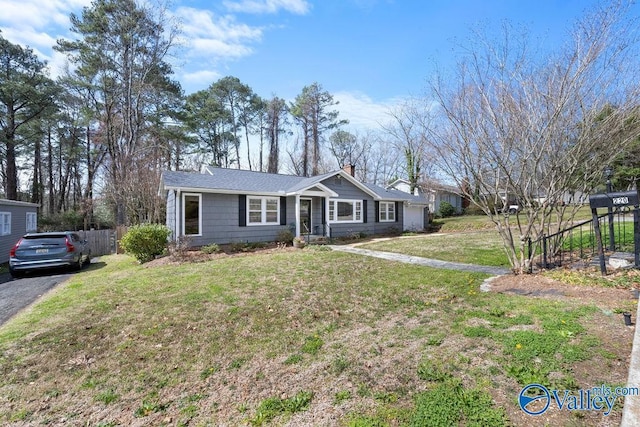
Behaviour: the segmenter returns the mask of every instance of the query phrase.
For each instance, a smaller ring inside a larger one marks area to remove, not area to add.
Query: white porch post
[[[173,241],[177,241],[181,234],[182,227],[181,222],[181,216],[182,202],[181,191],[177,189],[176,193],[175,208],[175,217],[174,232]]]
[[[295,237],[299,237],[301,236],[300,231],[300,195],[296,193],[295,200],[295,216],[296,220]]]
[[[332,237],[329,235],[330,231],[329,220],[330,220],[329,216],[329,212],[330,198],[328,194],[326,198],[325,196],[325,205],[324,210],[325,208],[325,214],[326,224],[324,224],[326,237]]]

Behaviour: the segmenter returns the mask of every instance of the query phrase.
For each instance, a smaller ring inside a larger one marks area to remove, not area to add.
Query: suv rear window
[[[49,236],[30,236],[24,237],[20,244],[20,248],[28,248],[34,246],[39,246],[43,245],[50,246],[64,246],[66,243],[66,235],[51,235]]]

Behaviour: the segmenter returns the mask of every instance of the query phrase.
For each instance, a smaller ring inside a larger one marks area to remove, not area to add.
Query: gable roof
[[[415,204],[426,205],[426,201],[423,197],[417,196],[398,190],[394,188],[385,188],[372,184],[363,184],[366,186],[372,191],[375,192],[378,197],[383,200],[390,200],[407,202],[411,204]]]
[[[442,183],[438,181],[434,180],[426,180],[419,183],[418,184],[422,191],[448,192],[449,193],[460,195],[460,189],[454,186]]]
[[[285,194],[287,189],[298,183],[301,177],[234,169],[216,168],[210,173],[199,173],[179,171],[163,171],[161,179],[164,189],[198,190],[205,191],[232,192],[241,192],[271,194]]]
[[[376,199],[383,198],[387,196],[382,188],[380,193],[369,186],[360,182],[343,170],[335,171],[311,177],[303,177],[291,175],[276,174],[236,169],[205,167],[202,173],[179,171],[163,171],[161,179],[161,186],[164,190],[177,189],[184,191],[195,191],[225,193],[238,193],[272,195],[278,195],[282,196],[300,194],[317,186],[337,198],[337,194],[322,184],[328,178],[339,175],[353,184],[361,190]]]
[[[40,206],[39,204],[35,203],[26,202],[13,200],[5,199],[0,199],[0,205],[13,206],[31,207],[36,208]]]

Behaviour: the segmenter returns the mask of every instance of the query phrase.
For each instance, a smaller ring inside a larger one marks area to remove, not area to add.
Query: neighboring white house
[[[457,213],[462,213],[463,207],[463,200],[458,189],[456,187],[440,183],[434,180],[421,181],[412,194],[418,196],[425,198],[430,213],[437,213],[440,208],[440,204],[445,201],[451,204],[455,209]],[[393,188],[411,194],[409,181],[404,179],[398,179],[387,186],[387,188]]]
[[[2,199],[0,199],[0,264],[9,261],[9,253],[11,249],[15,244],[25,233],[37,231],[37,210],[39,205],[32,203]]]

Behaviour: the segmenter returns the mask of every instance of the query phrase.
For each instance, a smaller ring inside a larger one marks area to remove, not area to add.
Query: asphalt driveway
[[[53,274],[49,275],[45,274],[30,276],[13,281],[8,273],[0,274],[0,326],[24,308],[28,306],[49,290],[70,277],[71,273]]]

